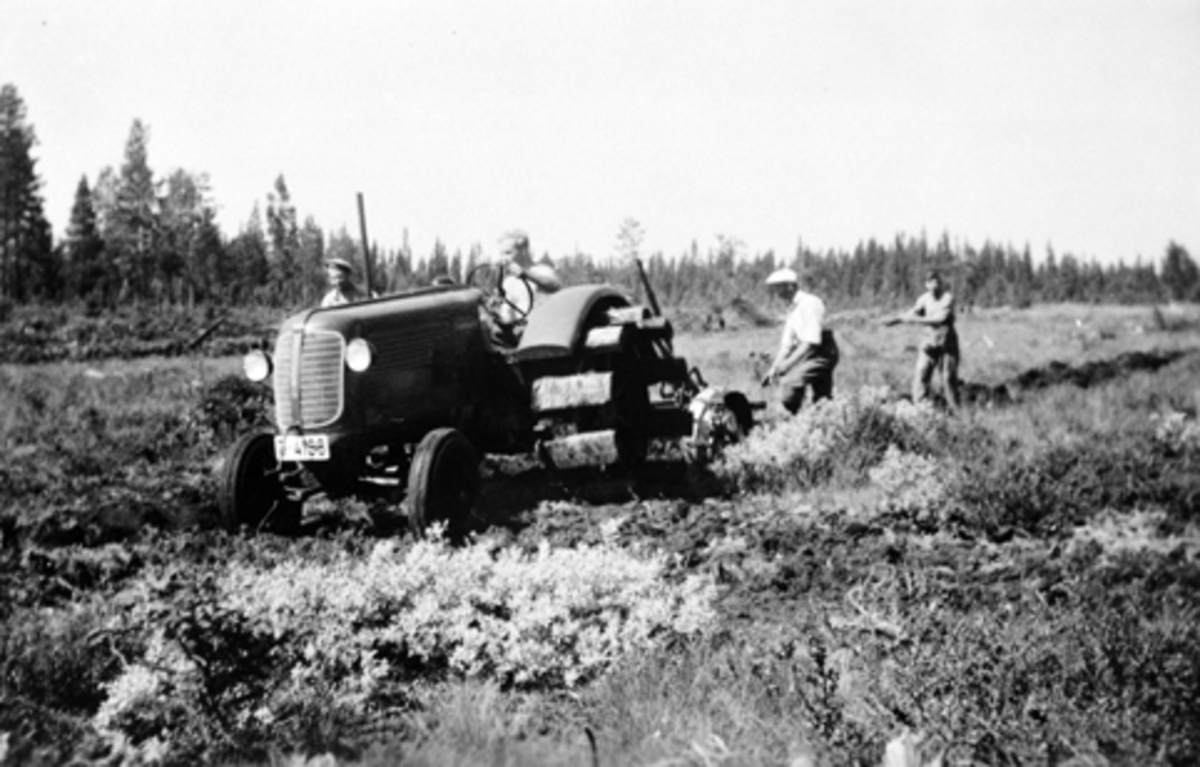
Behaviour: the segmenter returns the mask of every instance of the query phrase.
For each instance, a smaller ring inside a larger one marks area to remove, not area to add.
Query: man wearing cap
[[[762,382],[764,386],[779,384],[781,405],[792,414],[797,413],[803,403],[806,390],[812,388],[811,402],[831,398],[833,387],[833,371],[839,359],[839,351],[831,330],[825,327],[825,306],[822,299],[800,286],[801,279],[793,269],[783,268],[775,271],[766,279],[769,291],[791,304],[785,323],[779,349],[771,366]],[[807,274],[804,279],[807,288],[809,279]]]
[[[331,287],[322,300],[320,306],[327,307],[350,303],[364,298],[363,293],[351,282],[352,266],[348,261],[340,258],[329,258],[325,263],[326,275]]]

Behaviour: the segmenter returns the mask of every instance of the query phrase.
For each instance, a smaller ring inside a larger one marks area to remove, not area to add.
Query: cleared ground
[[[292,603],[304,635],[257,633],[255,619],[213,589],[232,567],[298,567],[330,582],[386,540],[409,552],[401,508],[345,502],[313,503],[310,536],[299,540],[234,538],[215,530],[215,468],[235,436],[265,414],[262,392],[235,384],[236,357],[171,356],[0,366],[0,577],[3,653],[0,659],[0,740],[13,762],[119,763],[147,757],[152,738],[180,763],[220,759],[278,763],[285,755],[333,753],[349,764],[633,764],[879,764],[885,743],[906,728],[922,731],[948,764],[1059,764],[1076,757],[1097,764],[1191,764],[1200,758],[1200,441],[1195,423],[1200,405],[1200,327],[1193,307],[1060,307],[979,312],[960,318],[966,382],[1011,393],[1011,401],[968,408],[954,418],[907,416],[860,397],[864,386],[907,391],[916,329],[883,329],[866,313],[834,317],[844,356],[837,373],[837,407],[806,422],[832,452],[771,463],[797,445],[781,438],[743,456],[743,472],[717,466],[705,472],[661,456],[635,475],[553,473],[520,461],[489,461],[481,547],[491,553],[604,547],[622,555],[661,555],[664,584],[711,578],[717,623],[704,635],[665,635],[577,686],[517,684],[511,676],[455,674],[449,659],[377,646],[392,665],[366,697],[345,705],[335,692],[364,668],[319,664],[303,645],[322,636],[316,601]],[[168,643],[214,671],[199,688],[166,686],[127,723],[125,746],[95,731],[97,712],[114,699],[110,684],[150,651],[164,626]],[[777,329],[748,327],[677,338],[677,349],[711,381],[762,396],[749,354],[774,350]],[[280,699],[299,668],[321,682]],[[772,403],[761,434],[788,436]]]

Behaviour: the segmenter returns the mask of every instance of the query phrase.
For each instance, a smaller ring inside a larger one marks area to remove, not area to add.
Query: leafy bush
[[[1042,448],[1027,454],[998,454],[965,463],[951,491],[967,523],[990,535],[1015,530],[1041,535],[1060,536],[1104,509],[1128,510],[1146,504],[1163,506],[1176,517],[1187,519],[1196,514],[1197,493],[1195,463],[1186,456],[1170,456],[1149,436],[1131,435],[1116,439],[1106,435],[1096,435],[1072,443]]]
[[[894,446],[889,446],[881,462],[869,472],[871,482],[884,493],[879,509],[885,513],[911,519],[922,527],[931,528],[946,520],[951,470],[946,464],[927,457],[901,451]]]
[[[21,609],[7,615],[0,627],[0,693],[2,698],[20,698],[45,708],[70,711],[94,709],[103,698],[102,681],[117,670],[117,656],[106,642],[97,639],[95,632],[103,627],[104,616],[96,606],[76,605],[57,609]]]
[[[493,553],[481,545],[458,550],[439,539],[417,543],[400,558],[391,544],[379,544],[365,562],[349,559],[316,568],[306,564],[281,565],[268,572],[239,568],[231,570],[225,587],[227,603],[264,624],[274,635],[293,634],[304,637],[306,652],[323,663],[347,669],[358,666],[370,651],[435,668],[444,667],[468,677],[486,677],[521,686],[548,684],[574,686],[603,670],[616,658],[645,646],[663,631],[689,633],[702,629],[714,617],[709,604],[714,595],[709,580],[695,577],[673,587],[660,579],[664,563],[656,557],[640,559],[609,545],[562,550],[543,545],[532,557],[512,548]],[[360,627],[351,635],[339,635],[350,627]],[[363,690],[369,692],[372,683],[364,678]]]
[[[862,691],[882,710],[900,713],[905,721],[944,735],[952,744],[952,757],[974,763],[1061,762],[1073,754],[1096,753],[1128,763],[1191,764],[1200,749],[1200,729],[1194,716],[1194,702],[1200,692],[1200,627],[1196,599],[1165,589],[1164,575],[1179,589],[1186,584],[1156,567],[1161,558],[1127,559],[1121,569],[1101,567],[1089,554],[1081,553],[1072,560],[1056,563],[1032,560],[1036,567],[1010,589],[978,576],[954,588],[971,590],[954,609],[937,603],[948,591],[936,583],[918,582],[903,595],[906,634],[918,641],[897,643],[863,681]],[[1008,578],[1020,578],[1020,568],[1004,568]],[[999,593],[1005,593],[998,609],[988,605]]]
[[[203,389],[197,410],[200,423],[217,445],[227,444],[255,427],[271,424],[273,415],[273,402],[271,388],[265,384],[252,382],[241,375],[226,375]]]
[[[526,688],[574,687],[595,677],[624,656],[656,646],[667,638],[700,632],[714,621],[715,587],[710,578],[695,576],[673,585],[662,579],[663,557],[632,555],[608,544],[561,551],[544,546],[531,556],[513,547],[494,553],[482,544],[456,550],[436,536],[402,551],[393,542],[378,543],[367,558],[342,553],[323,561],[289,559],[270,565],[240,562],[181,586],[152,576],[132,587],[126,601],[142,605],[131,619],[132,626],[148,636],[146,653],[107,686],[108,695],[95,723],[139,740],[156,737],[195,757],[203,744],[226,742],[247,750],[268,733],[303,739],[320,721],[362,719],[414,674],[448,674]]]
[[[1163,414],[1156,414],[1153,420],[1155,425],[1155,440],[1167,450],[1178,453],[1200,453],[1200,422],[1195,417],[1189,418],[1185,413],[1177,411],[1170,411]]]
[[[717,474],[743,491],[772,492],[809,488],[826,483],[847,487],[864,483],[891,446],[906,452],[928,456],[950,455],[959,458],[989,448],[993,442],[979,426],[947,416],[930,405],[893,399],[887,389],[864,388],[855,396],[821,401],[791,417],[752,432],[745,441],[729,448],[715,468]]]

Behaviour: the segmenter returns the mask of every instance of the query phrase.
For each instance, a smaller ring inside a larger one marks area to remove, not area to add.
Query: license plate
[[[329,440],[327,435],[320,434],[316,435],[281,435],[275,437],[275,450],[277,461],[326,461],[330,460]]]

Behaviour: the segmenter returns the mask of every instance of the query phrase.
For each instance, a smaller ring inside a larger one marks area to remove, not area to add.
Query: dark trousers
[[[826,328],[822,334],[821,344],[813,351],[812,355],[800,361],[793,370],[789,371],[780,384],[780,400],[783,407],[793,415],[798,412],[804,402],[806,390],[811,389],[811,403],[832,398],[833,388],[833,372],[838,363],[840,352],[832,331]]]
[[[930,385],[935,372],[941,372],[943,393],[948,406],[956,409],[959,405],[959,384],[958,371],[960,359],[957,338],[952,338],[945,344],[935,347],[922,346],[918,352],[914,374],[912,395],[915,403],[929,398]]]
[[[832,398],[833,388],[833,367],[824,367],[807,373],[803,377],[780,384],[780,400],[783,407],[790,413],[794,415],[799,411],[804,402],[806,391],[811,390],[811,403]]]

